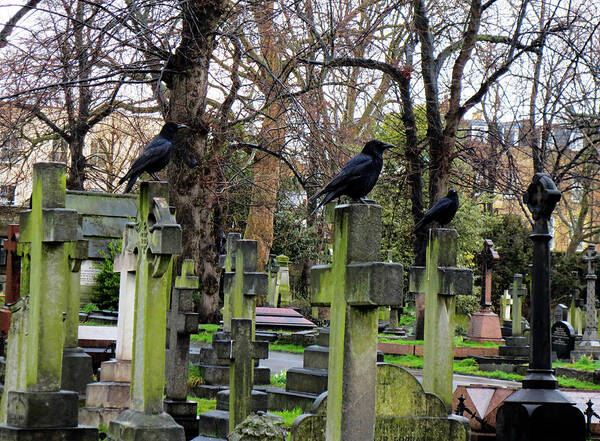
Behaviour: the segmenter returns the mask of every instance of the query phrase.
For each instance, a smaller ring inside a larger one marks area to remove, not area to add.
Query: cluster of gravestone
[[[190,335],[198,331],[198,317],[193,310],[193,298],[200,288],[193,261],[184,261],[180,276],[173,275],[173,257],[182,251],[181,230],[169,206],[167,184],[159,182],[143,182],[134,212],[130,204],[136,199],[97,194],[96,212],[84,209],[86,194],[69,194],[65,189],[65,165],[55,163],[35,164],[31,209],[21,214],[19,233],[14,229],[7,242],[10,259],[21,258],[8,279],[21,284],[7,288],[7,302],[11,317],[0,417],[0,440],[98,440],[98,427],[107,427],[110,440],[177,440],[214,441],[228,439],[284,440],[285,434],[276,418],[260,412],[301,407],[306,413],[296,419],[289,434],[292,441],[368,441],[469,440],[472,432],[468,418],[453,414],[453,373],[456,295],[472,293],[472,271],[457,267],[457,232],[452,229],[429,229],[425,266],[413,266],[408,271],[410,291],[425,300],[423,385],[406,369],[377,361],[378,321],[382,308],[391,308],[390,330],[397,330],[397,315],[403,303],[404,269],[401,264],[381,261],[382,209],[373,203],[339,205],[335,208],[332,264],[312,267],[310,289],[312,306],[329,308],[330,328],[320,330],[316,344],[305,349],[303,367],[288,370],[285,390],[269,387],[270,370],[258,366],[258,360],[268,358],[268,342],[256,339],[256,298],[263,295],[272,306],[290,304],[288,261],[283,255],[270,259],[265,273],[257,271],[257,243],[232,232],[227,238],[226,254],[222,256],[224,305],[222,329],[213,336],[212,343],[190,358]],[[506,352],[498,357],[530,362],[523,388],[504,399],[497,413],[497,440],[584,440],[584,416],[558,388],[551,366],[549,256],[548,220],[560,195],[547,175],[536,175],[525,198],[536,222],[533,230],[534,262],[531,274],[531,325],[528,339],[523,332],[521,306],[527,290],[517,274],[501,309]],[[81,292],[81,264],[90,254],[93,218],[105,214],[103,204],[128,206],[127,210],[113,210],[112,227],[122,236],[123,246],[113,265],[121,277],[115,358],[101,364],[99,382],[92,382],[92,361],[78,346],[78,317]],[[478,258],[482,268],[481,310],[472,317],[469,338],[476,341],[503,341],[499,317],[491,312],[491,267],[499,257],[488,240]],[[589,266],[586,326],[576,351],[592,355],[598,346],[593,267],[595,251],[585,252]],[[203,396],[216,398],[218,409],[197,415],[196,403],[188,400],[188,372],[190,361],[199,367],[206,383],[198,389]],[[570,344],[573,331],[563,319],[554,324],[554,348],[558,354],[561,341]],[[85,406],[78,406],[85,392]],[[266,429],[255,428],[262,420]]]

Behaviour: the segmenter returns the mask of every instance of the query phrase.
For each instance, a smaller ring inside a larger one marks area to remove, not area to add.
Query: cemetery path
[[[303,354],[299,354],[287,352],[273,351],[269,351],[269,359],[261,360],[260,365],[271,369],[271,375],[276,374],[293,367],[302,367],[303,363]]]

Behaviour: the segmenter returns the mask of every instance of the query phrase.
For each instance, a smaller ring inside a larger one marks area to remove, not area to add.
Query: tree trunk
[[[86,159],[83,153],[84,142],[85,140],[85,135],[74,135],[69,145],[71,160],[67,178],[67,189],[72,190],[84,190],[84,183],[86,179]]]

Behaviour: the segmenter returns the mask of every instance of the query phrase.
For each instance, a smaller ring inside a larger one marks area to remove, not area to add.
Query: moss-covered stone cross
[[[402,302],[403,267],[399,264],[380,262],[380,249],[382,229],[380,206],[373,204],[346,204],[335,207],[334,224],[334,246],[332,264],[315,266],[311,270],[311,295],[313,306],[331,306],[331,318],[327,410],[327,440],[373,440],[375,420],[375,399],[378,308],[382,306],[400,306]]]
[[[252,412],[251,396],[253,381],[253,374],[254,360],[268,358],[268,342],[253,341],[253,321],[249,319],[241,319],[233,318],[231,322],[231,331],[232,341],[213,341],[213,347],[218,358],[231,360],[230,371],[229,414],[229,428],[230,432]]]

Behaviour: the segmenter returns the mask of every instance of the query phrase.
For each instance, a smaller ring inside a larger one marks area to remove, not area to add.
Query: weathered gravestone
[[[381,237],[381,207],[374,204],[339,205],[335,208],[334,229],[334,250],[332,264],[316,266],[311,269],[311,291],[321,299],[312,298],[314,303],[331,303],[331,320],[329,361],[327,423],[326,440],[364,440],[373,439],[375,416],[375,398],[378,314],[378,308],[382,306],[396,306],[402,304],[402,290],[403,268],[400,264],[379,262]]]
[[[16,303],[20,297],[20,260],[17,251],[19,228],[18,224],[8,225],[7,238],[3,242],[3,248],[6,252],[6,281],[4,287],[4,293],[5,297],[4,304],[0,309],[0,338],[4,339],[7,337],[10,325],[11,312],[10,307]]]
[[[502,325],[501,330],[503,338],[507,337],[512,335],[512,317],[511,313],[512,305],[512,299],[509,293],[509,290],[505,290],[501,298],[501,321]]]
[[[599,257],[594,246],[591,245],[586,248],[583,259],[588,265],[588,270],[586,275],[587,285],[586,318],[585,330],[581,342],[578,343],[576,349],[573,353],[573,357],[579,359],[584,355],[596,359],[600,359],[600,342],[598,338],[598,321],[596,307],[596,291],[595,282],[597,277],[595,273],[595,263]]]
[[[513,275],[513,283],[510,291],[512,299],[512,329],[510,337],[505,337],[506,345],[499,348],[499,355],[504,358],[504,362],[512,362],[520,364],[526,362],[529,354],[529,345],[526,337],[523,336],[522,321],[522,309],[523,299],[527,294],[527,289],[522,282],[524,277],[520,274]]]
[[[278,267],[275,304],[272,306],[278,306],[285,307],[289,306],[292,302],[290,284],[289,268],[290,262],[289,257],[282,255],[278,255],[276,258]]]
[[[115,257],[113,270],[120,273],[119,300],[119,312],[117,326],[117,334],[115,359],[103,362],[101,365],[99,382],[88,384],[86,390],[86,406],[80,409],[79,414],[80,421],[85,424],[97,427],[101,425],[108,427],[109,423],[119,415],[121,411],[129,407],[130,397],[131,367],[133,340],[134,308],[134,301],[136,281],[136,269],[137,259],[135,253],[128,249],[127,237],[124,233],[121,253]]]
[[[497,415],[497,441],[583,441],[585,437],[585,423],[583,414],[568,397],[557,389],[557,381],[553,374],[551,355],[550,322],[551,318],[550,309],[551,290],[550,285],[550,250],[549,243],[552,238],[549,229],[550,218],[555,207],[561,196],[550,176],[546,174],[536,173],[523,198],[535,221],[531,238],[533,242],[533,260],[531,307],[531,345],[529,369],[526,377],[522,382],[523,388],[509,397],[500,408]]]
[[[553,315],[553,323],[555,323],[561,321],[567,321],[568,319],[568,307],[563,304],[559,304],[554,308]]]
[[[269,257],[266,267],[266,271],[268,276],[268,284],[267,301],[267,305],[274,307],[277,307],[278,298],[277,297],[277,275],[279,270],[279,266],[277,262],[276,255],[272,254]]]
[[[483,249],[477,256],[481,269],[481,288],[480,311],[474,313],[471,317],[469,328],[467,335],[468,339],[479,342],[490,341],[498,343],[503,342],[498,315],[491,311],[492,267],[500,258],[498,254],[493,247],[493,242],[489,239],[485,239]]]
[[[33,168],[33,186],[30,210],[21,213],[19,246],[22,254],[21,302],[13,317],[14,321],[10,331],[7,359],[8,368],[2,402],[0,440],[27,440],[42,439],[52,441],[98,440],[98,433],[96,429],[78,426],[78,392],[61,390],[63,367],[63,351],[65,340],[64,324],[71,288],[71,269],[69,263],[69,255],[76,243],[78,235],[79,216],[75,210],[65,209],[66,167],[61,163],[36,163]]]
[[[198,333],[198,314],[194,312],[194,306],[193,295],[199,290],[199,278],[194,275],[194,260],[186,259],[182,264],[181,276],[177,277],[171,295],[170,306],[167,313],[167,325],[168,331],[167,340],[166,363],[167,382],[165,392],[164,410],[174,418],[177,423],[184,427],[187,439],[191,439],[198,434],[197,402],[187,400],[187,387],[189,364],[190,334]]]
[[[230,341],[231,318],[244,318],[252,320],[253,336],[255,331],[256,301],[257,294],[267,294],[268,284],[268,277],[266,273],[257,271],[257,240],[242,240],[240,233],[230,233],[227,237],[226,246],[227,254],[220,257],[221,265],[225,271],[223,279],[224,291],[223,324],[223,332],[218,332],[213,335],[213,343],[211,347],[203,347],[192,362],[200,368],[205,384],[195,389],[206,398],[215,398],[218,392],[225,389],[229,382],[229,359],[219,359],[214,352],[214,344],[219,341]],[[254,384],[270,384],[270,370],[264,367],[256,366],[254,370]]]
[[[398,441],[466,441],[470,439],[470,427],[466,418],[448,414],[446,405],[434,394],[425,392],[418,380],[402,367],[379,363],[377,369],[374,435],[370,438],[341,438],[351,440]],[[291,431],[291,441],[323,441],[331,439],[326,437],[327,391],[319,397],[310,413],[301,415],[294,421]]]
[[[573,351],[575,343],[575,333],[573,327],[566,321],[557,321],[552,325],[551,332],[552,349],[556,354],[559,359],[571,360],[571,351]]]
[[[180,253],[182,245],[181,228],[176,222],[168,204],[168,185],[163,182],[142,182],[138,202],[137,222],[126,226],[126,245],[129,251],[137,250],[137,264],[135,294],[132,372],[129,409],[123,411],[109,426],[109,438],[118,441],[183,441],[185,437],[183,428],[175,423],[174,419],[163,410],[163,397],[165,378],[166,317],[168,295],[170,288],[170,274],[174,255]]]
[[[455,328],[454,319],[457,294],[472,294],[472,270],[456,268],[457,250],[456,244],[457,236],[456,229],[430,229],[426,257],[426,267],[413,266],[410,270],[410,292],[425,293],[425,325],[423,387],[428,392],[434,393],[441,398],[451,412],[453,384],[454,340]]]

